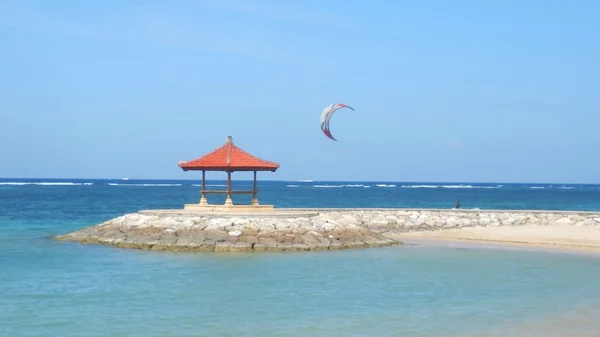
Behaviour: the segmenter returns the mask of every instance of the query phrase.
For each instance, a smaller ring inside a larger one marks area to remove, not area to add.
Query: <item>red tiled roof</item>
[[[246,152],[233,144],[230,135],[225,144],[209,153],[199,158],[185,162],[180,162],[179,165],[184,171],[191,170],[224,171],[228,170],[237,171],[275,171],[281,166],[277,163],[261,159]]]

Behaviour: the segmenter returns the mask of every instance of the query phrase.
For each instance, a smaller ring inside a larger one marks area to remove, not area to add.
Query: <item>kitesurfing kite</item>
[[[355,110],[351,107],[347,105],[340,103],[335,103],[337,104],[332,104],[326,107],[323,111],[321,115],[321,128],[325,135],[329,138],[335,141],[337,141],[332,135],[329,128],[329,124],[334,112],[341,108],[345,107],[350,109],[354,111]]]

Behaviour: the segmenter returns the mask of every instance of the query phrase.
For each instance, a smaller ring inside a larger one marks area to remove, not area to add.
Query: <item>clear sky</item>
[[[588,0],[423,1],[261,0],[164,1],[120,0],[91,1],[1,0],[0,9],[0,177],[115,178],[199,178],[199,173],[180,171],[178,161],[196,158],[223,144],[228,134],[240,148],[282,165],[278,173],[261,173],[260,179],[295,180],[558,182],[600,183],[600,1]],[[338,102],[349,104],[357,111],[339,110],[332,119],[331,129],[337,143],[323,136],[318,121],[324,106]]]

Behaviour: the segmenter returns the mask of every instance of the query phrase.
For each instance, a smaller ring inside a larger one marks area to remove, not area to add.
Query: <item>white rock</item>
[[[461,219],[460,220],[460,226],[463,227],[471,227],[473,225],[474,221],[471,219],[467,218],[463,218]]]
[[[451,216],[447,218],[445,222],[445,225],[451,227],[455,227],[459,225],[460,224],[460,220],[456,217],[455,216]]]
[[[242,232],[239,230],[232,230],[234,231],[229,231],[228,234],[230,236],[234,236],[236,237],[242,235]]]
[[[355,217],[351,215],[347,214],[345,214],[337,221],[342,224],[349,224],[356,225],[360,223],[360,221]]]
[[[553,222],[554,225],[571,225],[573,222],[574,221],[567,217],[563,217],[558,219]]]
[[[276,231],[275,227],[273,225],[269,224],[265,225],[261,225],[258,229],[258,232],[262,234],[266,234],[271,233]]]
[[[372,220],[367,223],[368,227],[375,228],[383,227],[387,227],[389,223],[385,220],[379,220],[373,219],[375,220]]]
[[[140,215],[135,213],[133,214],[129,214],[123,217],[123,221],[124,220],[128,222],[135,222],[139,220],[140,219]],[[143,215],[142,218],[144,218]]]
[[[172,218],[168,218],[163,221],[164,226],[172,228],[180,227],[182,224],[181,222],[177,221],[178,220]]]
[[[186,220],[182,221],[181,226],[184,228],[188,228],[197,226],[196,225],[196,224],[193,220],[189,219],[184,219]]]
[[[335,229],[336,227],[335,223],[322,220],[316,220],[312,223],[314,227],[321,230],[328,231]]]
[[[210,223],[212,224],[208,224],[204,229],[204,231],[208,231],[206,232],[213,231],[220,231],[223,229],[218,225],[220,224]]]
[[[243,226],[247,225],[250,221],[247,219],[237,218],[233,218],[229,220],[231,221],[231,222],[235,227],[235,225],[239,225]]]
[[[211,226],[215,226],[220,229],[223,229],[228,226],[227,225],[231,224],[230,219],[216,218],[211,218],[209,221],[209,225],[206,227]]]
[[[386,215],[384,219],[388,224],[393,225],[397,224],[399,219],[392,215]]]

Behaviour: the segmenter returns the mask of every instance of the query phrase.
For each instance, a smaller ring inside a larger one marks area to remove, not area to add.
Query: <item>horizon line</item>
[[[373,183],[391,183],[440,184],[541,184],[548,185],[552,184],[561,185],[598,185],[599,183],[593,183],[573,182],[569,183],[561,182],[532,182],[514,181],[510,182],[494,181],[434,181],[391,180],[329,180],[307,179],[257,179],[257,182],[263,181],[276,182],[294,182],[298,183],[325,182],[337,183],[350,182]],[[11,179],[20,180],[64,180],[107,180],[130,181],[180,181],[201,182],[203,179],[196,179],[156,178],[91,178],[90,177],[84,178],[68,177],[70,178],[58,178],[48,177],[44,178],[40,177],[0,177],[0,180],[7,180]],[[253,181],[253,179],[232,179],[232,181]],[[206,181],[225,181],[228,179],[206,179]]]

